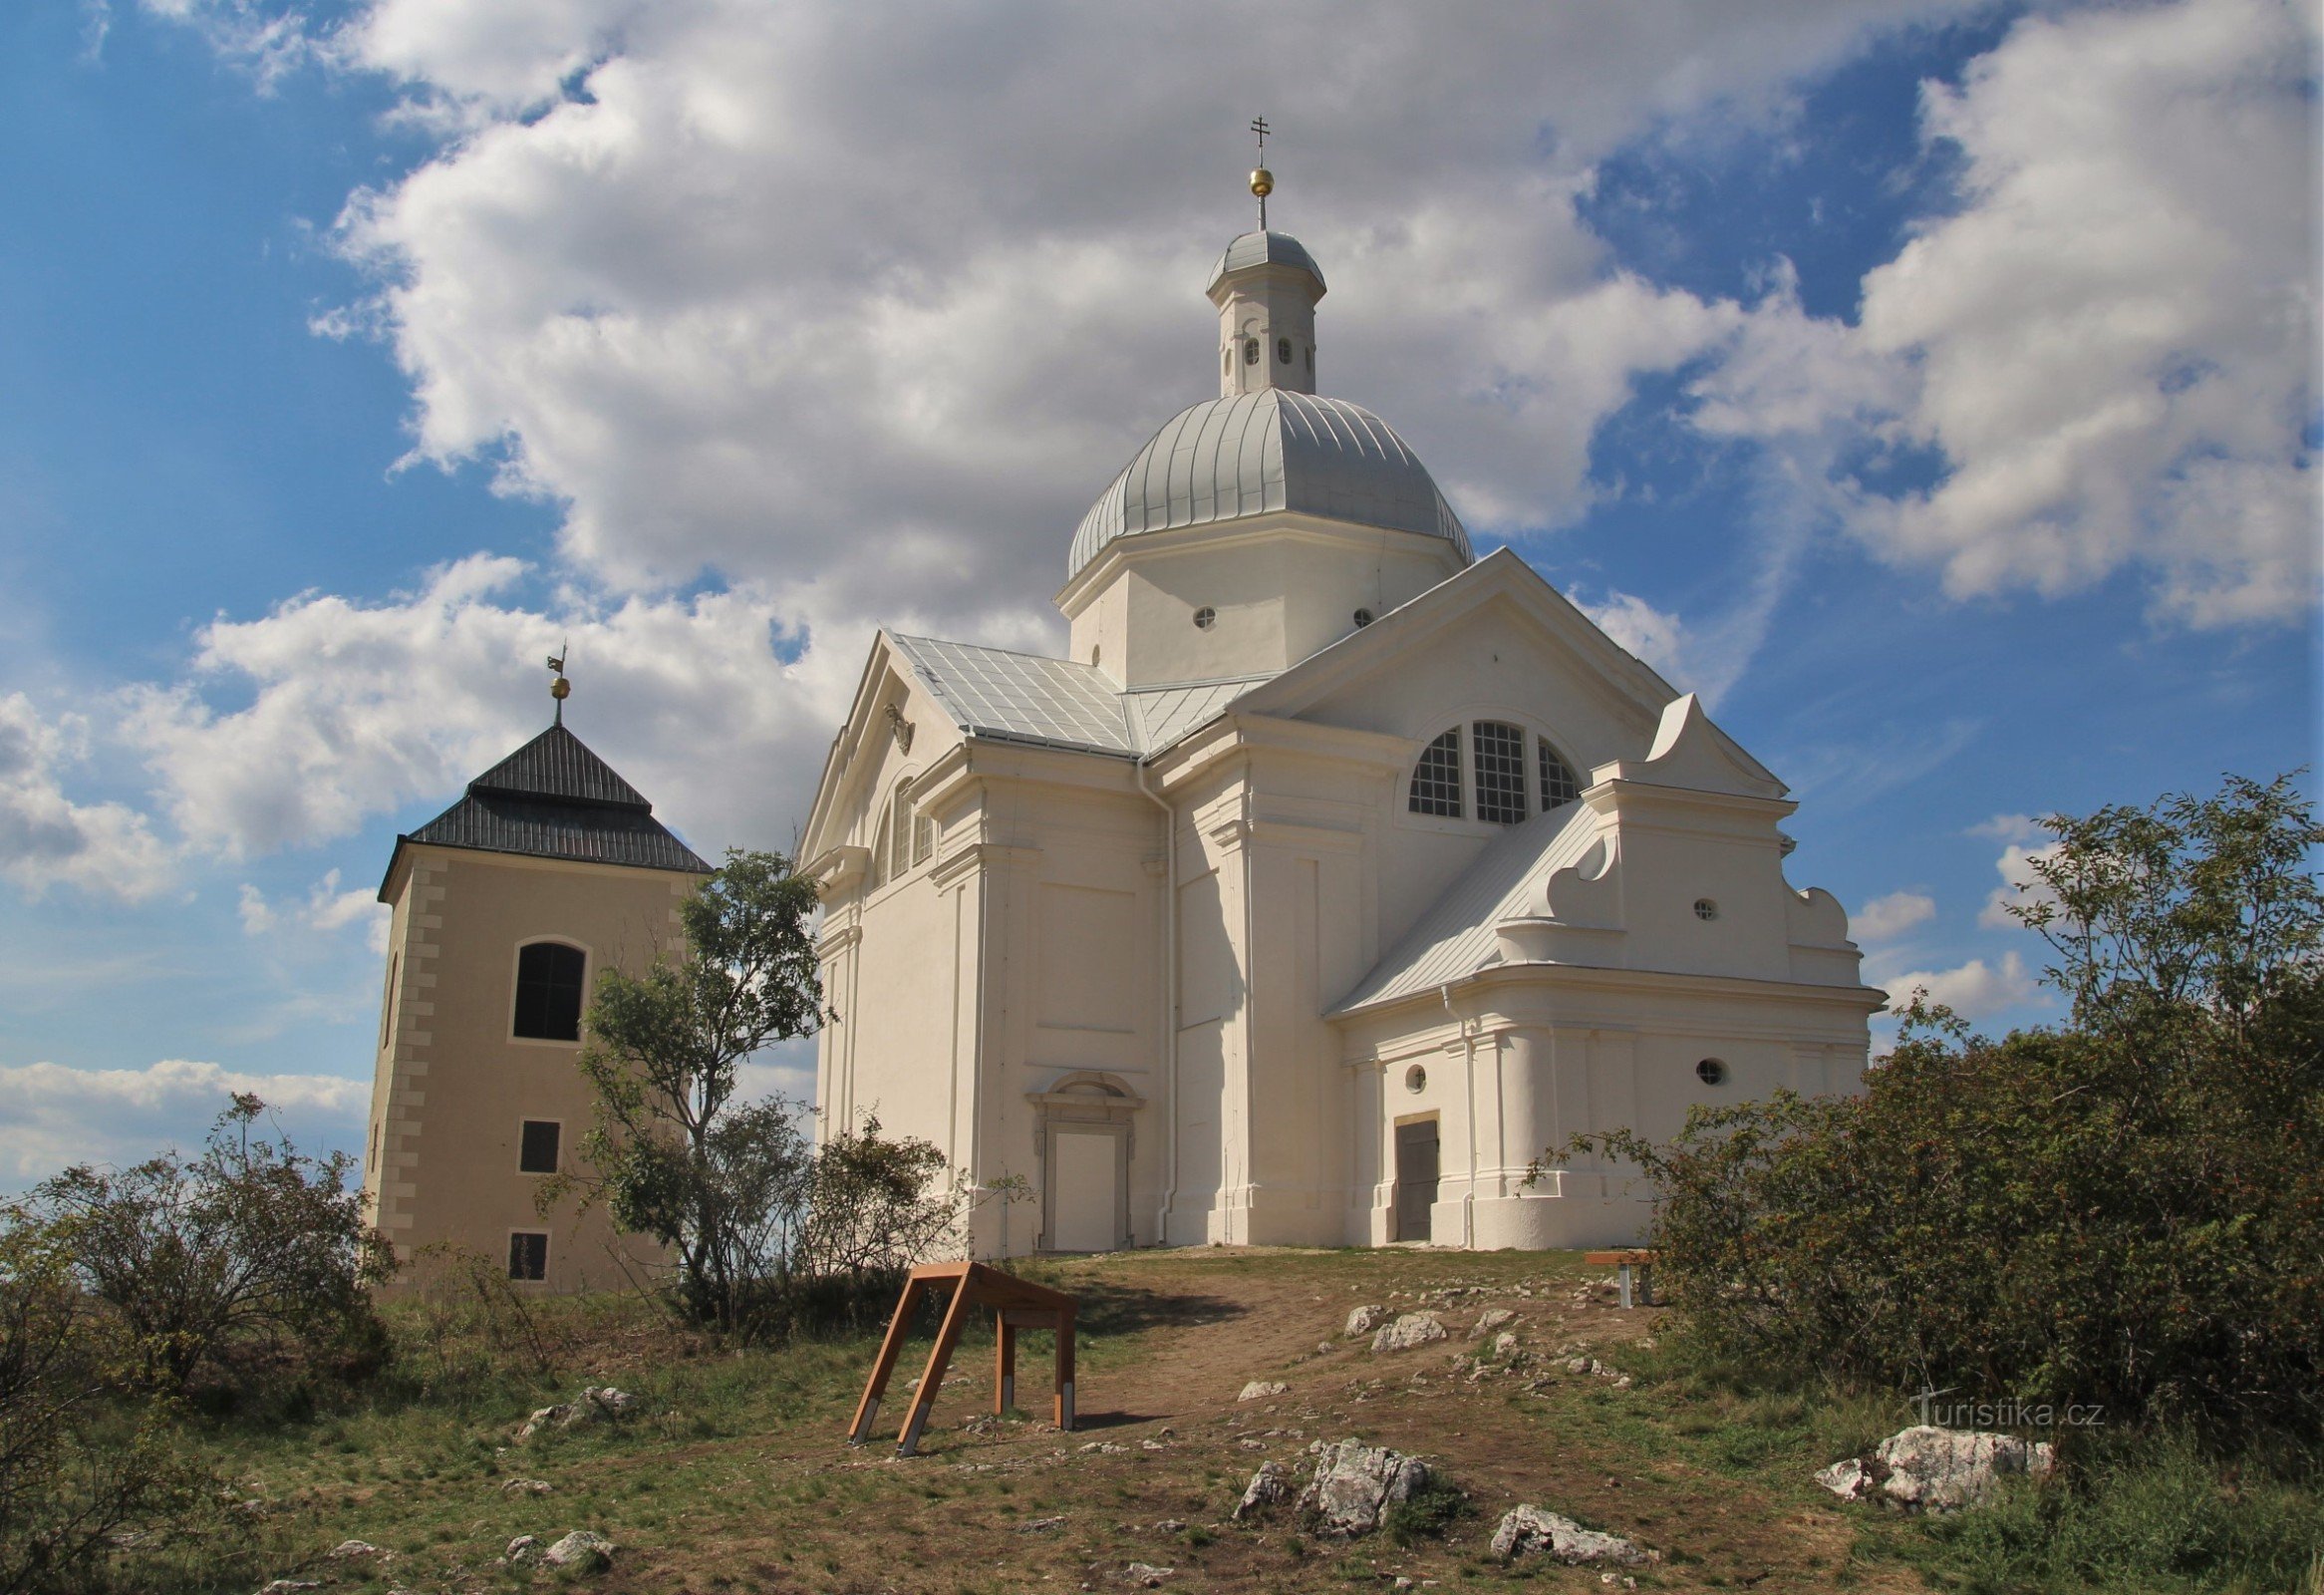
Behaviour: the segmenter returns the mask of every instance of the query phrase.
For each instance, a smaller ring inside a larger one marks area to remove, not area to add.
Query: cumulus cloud
[[[1925,221],[1897,256],[1865,276],[1860,324],[1851,329],[1773,308],[1738,327],[1731,355],[1696,384],[1705,430],[1760,439],[1815,468],[1797,473],[1796,489],[1895,562],[1935,565],[1953,596],[2075,592],[2130,566],[2142,570],[2158,618],[2200,627],[2294,620],[2311,612],[2317,597],[2318,480],[2308,432],[2315,414],[2317,171],[2313,9],[2258,0],[2187,0],[2025,17],[1954,86],[1925,84],[1921,125],[1932,148],[1958,158],[1957,207]],[[1942,462],[1931,486],[1897,494],[1865,486],[1865,459],[1891,468],[1916,449]]]
[[[2012,950],[1993,962],[1976,957],[1956,967],[1930,971],[1912,971],[1882,978],[1881,985],[1891,994],[1893,1008],[1902,1008],[1916,990],[1924,992],[1930,1002],[1947,1006],[1966,1021],[1975,1022],[1993,1014],[2034,1000],[2041,992],[2037,981],[2027,970],[2021,956]]]
[[[22,1187],[78,1162],[129,1165],[174,1144],[188,1150],[187,1126],[203,1124],[225,1110],[232,1093],[257,1094],[273,1111],[275,1123],[304,1150],[358,1149],[369,1099],[368,1082],[321,1074],[243,1074],[210,1062],[171,1059],[141,1069],[76,1069],[50,1062],[0,1066],[0,1183]]]
[[[543,728],[550,708],[541,660],[564,645],[576,683],[567,723],[646,793],[667,820],[701,837],[786,843],[788,817],[802,810],[846,685],[821,659],[783,666],[772,649],[778,611],[767,599],[732,591],[596,606],[569,597],[541,612],[504,599],[525,568],[515,560],[477,556],[433,571],[421,589],[375,605],[317,593],[302,595],[251,621],[216,620],[198,632],[191,679],[131,692],[125,730],[159,777],[161,800],[190,844],[235,858],[345,835],[379,812],[454,791]],[[299,911],[353,916],[347,893]],[[227,689],[243,702],[221,712],[205,694]],[[261,927],[277,910],[258,899]]]
[[[1985,928],[2014,928],[2022,923],[2010,909],[2026,909],[2042,902],[2055,902],[2055,896],[2039,877],[2034,864],[2053,855],[2056,844],[2040,821],[2024,815],[2003,813],[1970,828],[1969,833],[2004,841],[2004,846],[1994,865],[2002,882],[1990,891],[1978,915],[1978,923]]]
[[[1933,918],[1936,908],[1935,899],[1924,893],[1901,890],[1869,900],[1851,918],[1852,935],[1860,944],[1890,941]]]
[[[253,885],[244,882],[238,889],[238,913],[246,936],[265,936],[284,928],[306,929],[328,934],[353,926],[363,927],[369,948],[380,955],[387,953],[392,914],[388,905],[378,901],[376,892],[367,888],[340,889],[341,870],[334,868],[312,886],[304,900],[278,907]]]
[[[169,848],[154,834],[145,815],[118,801],[76,802],[64,791],[61,773],[86,757],[89,722],[74,714],[47,721],[21,693],[0,696],[0,873],[30,896],[39,897],[58,884],[131,901],[147,899],[170,887],[174,874]]]

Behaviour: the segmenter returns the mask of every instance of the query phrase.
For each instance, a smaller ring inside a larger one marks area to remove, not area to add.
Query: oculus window
[[[519,949],[513,1032],[519,1038],[577,1042],[582,1008],[586,956],[580,949],[557,942],[534,942]]]
[[[561,1125],[558,1121],[524,1120],[521,1126],[519,1157],[519,1172],[551,1175],[557,1171],[560,1151]]]
[[[513,1281],[545,1281],[548,1235],[544,1232],[511,1232],[509,1245],[508,1276]]]

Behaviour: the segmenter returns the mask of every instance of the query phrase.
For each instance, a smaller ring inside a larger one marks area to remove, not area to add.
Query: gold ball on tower
[[[1250,189],[1257,196],[1263,199],[1273,192],[1274,178],[1272,173],[1268,168],[1260,167],[1253,170],[1250,177]]]

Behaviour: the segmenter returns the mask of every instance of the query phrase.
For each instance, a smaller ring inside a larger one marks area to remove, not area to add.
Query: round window
[[[1367,626],[1374,620],[1373,612],[1367,608],[1358,608],[1353,613],[1353,623],[1359,628]]]
[[[1215,624],[1216,616],[1215,608],[1205,606],[1196,610],[1193,616],[1193,623],[1199,629],[1208,631]]]
[[[1728,1076],[1728,1066],[1722,1061],[1715,1059],[1703,1059],[1696,1065],[1695,1072],[1700,1080],[1706,1085],[1715,1087],[1724,1083]]]
[[[1719,917],[1719,909],[1715,900],[1706,897],[1695,900],[1692,911],[1699,920],[1712,921]]]
[[[1425,1089],[1427,1082],[1427,1075],[1424,1066],[1415,1064],[1407,1069],[1404,1079],[1405,1090],[1416,1095]]]

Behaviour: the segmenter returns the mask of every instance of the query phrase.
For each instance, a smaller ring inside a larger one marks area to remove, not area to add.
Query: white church
[[[927,1137],[977,1186],[1030,1191],[1005,1218],[1000,1196],[978,1208],[972,1251],[1086,1251],[1205,1242],[1532,1247],[1622,1244],[1642,1232],[1647,1207],[1623,1168],[1582,1159],[1526,1182],[1530,1163],[1577,1132],[1624,1127],[1667,1138],[1693,1104],[1858,1090],[1882,993],[1864,985],[1841,903],[1785,880],[1787,789],[1681,693],[1611,640],[1509,549],[1476,560],[1461,521],[1409,447],[1376,415],[1316,392],[1315,313],[1325,278],[1298,239],[1265,228],[1234,239],[1212,273],[1220,395],[1172,417],[1103,489],[1072,535],[1056,603],[1071,627],[1066,659],[881,632],[823,772],[800,851],[825,903],[818,951],[832,1022],[820,1037],[817,1096],[824,1133],[876,1117],[885,1132]]]

